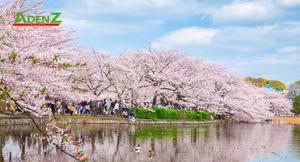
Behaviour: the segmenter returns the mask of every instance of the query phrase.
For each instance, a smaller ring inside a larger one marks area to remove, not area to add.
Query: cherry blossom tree
[[[181,52],[175,50],[151,49],[148,51],[137,51],[123,56],[119,58],[127,67],[131,69],[135,75],[136,80],[134,89],[138,89],[138,100],[141,103],[147,101],[151,102],[153,107],[160,98],[166,105],[173,106],[180,105],[186,107],[194,107],[201,109],[228,116],[237,121],[262,121],[270,118],[274,115],[285,114],[290,114],[291,102],[282,95],[270,90],[262,90],[249,84],[239,77],[229,73],[224,68],[214,64],[204,62],[190,57]]]
[[[100,95],[107,95],[107,90],[111,87],[111,83],[110,78],[114,69],[112,63],[112,59],[110,55],[98,52],[94,50],[78,49],[76,52],[76,56],[81,62],[82,66],[72,69],[72,73],[70,77],[70,81],[73,85],[72,92],[79,92],[81,96],[85,94],[86,96],[90,96],[89,99],[96,99],[100,97],[106,97]]]
[[[180,51],[154,48],[132,52],[116,57],[112,57],[106,54],[73,45],[71,32],[58,27],[13,27],[12,23],[17,12],[21,11],[27,14],[35,14],[40,13],[40,2],[25,2],[25,0],[15,0],[8,2],[0,2],[0,82],[1,98],[15,105],[30,117],[35,122],[32,115],[40,117],[45,115],[50,116],[45,131],[36,122],[35,124],[40,133],[39,138],[45,139],[76,159],[85,161],[86,155],[80,149],[81,142],[76,140],[70,135],[66,133],[67,128],[65,124],[53,117],[45,105],[47,97],[54,97],[67,98],[78,102],[84,100],[110,97],[114,97],[120,101],[127,99],[134,103],[142,104],[144,102],[149,102],[154,106],[159,103],[165,106],[190,107],[209,111],[219,114],[226,115],[237,121],[261,121],[268,119],[274,115],[289,114],[292,103],[282,95],[270,90],[262,90],[247,83],[241,78],[230,73],[220,66],[193,58]]]
[[[260,89],[260,93],[263,93],[265,99],[268,105],[269,109],[270,113],[271,112],[275,115],[291,115],[292,113],[290,112],[291,110],[292,101],[287,99],[287,97],[282,93],[275,92],[271,90],[265,89]]]
[[[167,102],[173,100],[170,98],[176,98],[176,93],[178,98],[179,94],[180,95],[178,90],[181,86],[175,84],[177,77],[184,77],[179,74],[181,69],[179,60],[181,60],[184,56],[183,54],[177,51],[173,50],[162,50],[150,48],[149,51],[138,51],[124,55],[119,58],[123,65],[132,70],[132,72],[135,74],[130,77],[136,79],[132,82],[135,82],[135,88],[132,89],[138,89],[139,97],[139,101],[148,101],[152,103],[152,107],[156,105],[159,99],[163,99]]]
[[[41,13],[39,9],[41,2],[27,2],[24,0],[15,0],[13,1],[5,1],[0,2],[0,57],[1,61],[0,66],[1,71],[0,80],[0,84],[1,98],[14,105],[30,117],[36,126],[39,132],[38,136],[42,139],[44,139],[53,144],[67,154],[78,160],[82,160],[86,159],[86,155],[80,149],[81,142],[77,141],[66,132],[67,128],[58,120],[51,116],[49,109],[45,106],[47,96],[51,96],[59,94],[62,95],[71,90],[72,84],[67,81],[72,73],[69,69],[81,66],[81,62],[77,62],[76,57],[72,56],[74,48],[69,43],[72,39],[69,32],[57,27],[50,28],[44,27],[14,27],[12,26],[16,13],[21,11],[27,14],[34,14]],[[33,115],[39,117],[46,115],[50,116],[45,129],[35,122]]]

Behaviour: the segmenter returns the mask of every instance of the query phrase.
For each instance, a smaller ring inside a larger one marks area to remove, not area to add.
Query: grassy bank
[[[211,118],[212,113],[206,111],[202,111],[184,110],[186,109],[179,110],[172,108],[156,108],[150,109],[148,108],[138,107],[136,111],[136,117],[140,119],[151,119],[153,120],[162,119],[179,120],[177,119],[194,120],[210,120]],[[135,108],[130,108],[130,111],[133,112],[135,111]]]

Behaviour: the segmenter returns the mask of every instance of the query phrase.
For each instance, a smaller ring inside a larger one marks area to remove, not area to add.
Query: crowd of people
[[[90,101],[86,101],[78,103],[70,102],[72,101],[60,100],[51,100],[47,103],[47,107],[51,108],[52,114],[57,115],[67,115],[65,114],[72,115],[85,115],[89,114],[98,115],[102,115],[106,116],[111,115],[115,115],[125,117],[127,118],[134,115],[133,113],[130,113],[129,108],[131,105],[127,103],[123,103],[116,100],[108,99],[102,99],[104,100]]]
[[[129,109],[131,107],[136,107],[141,106],[145,108],[150,108],[154,107],[157,108],[161,108],[166,107],[164,106],[163,106],[158,103],[153,106],[151,102],[145,102],[141,104],[132,104],[127,101],[123,102],[117,101],[119,100],[108,99],[85,101],[77,103],[73,101],[70,101],[58,98],[54,99],[46,98],[47,101],[46,104],[47,107],[50,108],[53,115],[89,115],[87,114],[106,116],[115,115],[126,118],[134,118],[135,116],[135,112],[130,112]],[[12,115],[17,114],[15,113],[19,113],[23,112],[19,109],[13,104],[8,104],[4,101],[0,103],[0,107],[4,107],[3,111],[5,111],[1,113],[8,113]],[[166,106],[167,107],[175,107],[179,109],[185,108],[179,105],[171,104],[173,105]],[[193,109],[195,108],[191,108],[189,109]]]

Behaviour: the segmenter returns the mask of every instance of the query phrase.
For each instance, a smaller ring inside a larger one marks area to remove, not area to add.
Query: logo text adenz
[[[14,20],[13,26],[59,26],[62,21],[57,19],[62,14],[59,12],[53,12],[51,13],[52,17],[49,16],[51,15],[45,16],[38,15],[32,16],[33,15],[25,16],[23,12],[18,12],[16,15],[15,22]]]

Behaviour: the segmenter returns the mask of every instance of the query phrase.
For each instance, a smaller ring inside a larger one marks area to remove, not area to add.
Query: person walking
[[[56,113],[55,107],[55,103],[51,100],[50,99],[49,106],[51,109],[53,115],[57,114]]]
[[[86,114],[91,114],[91,107],[89,103],[91,103],[90,101],[87,105],[86,103]]]
[[[116,102],[116,100],[112,102],[111,105],[111,115],[114,115],[115,114],[114,109]]]
[[[88,114],[90,110],[89,111],[89,106],[86,101],[85,103],[84,101],[83,106],[81,112],[81,114],[85,114],[84,115]]]
[[[111,110],[110,112],[112,100],[110,98],[110,100],[106,102],[105,107],[106,111],[106,115],[107,115],[111,114]]]
[[[97,104],[98,104],[98,111],[99,115],[104,115],[105,114],[104,111],[105,104],[105,100],[99,100]]]
[[[68,110],[71,116],[78,114],[77,113],[76,108],[74,103],[73,103],[69,106],[69,110]]]
[[[57,100],[55,105],[57,112],[58,115],[62,114],[61,113],[61,108],[62,106],[60,101],[58,100]]]
[[[106,103],[106,99],[104,99],[100,101],[100,114],[102,115],[106,115],[105,105]]]
[[[120,105],[118,101],[117,100],[114,106],[114,110],[116,115],[119,116],[120,114]]]
[[[76,106],[76,113],[80,115],[81,113],[81,107],[82,109],[81,103],[78,103]]]
[[[68,113],[68,102],[65,100],[63,100],[62,103],[62,111],[63,115],[66,113]]]

